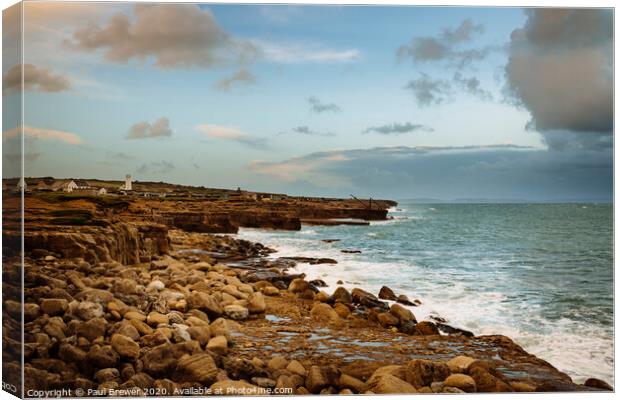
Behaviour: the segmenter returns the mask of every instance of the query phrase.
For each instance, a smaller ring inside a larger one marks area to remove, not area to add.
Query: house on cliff
[[[76,189],[78,189],[78,186],[74,180],[60,180],[55,182],[51,186],[51,190],[54,191],[63,191],[69,193],[73,192]]]

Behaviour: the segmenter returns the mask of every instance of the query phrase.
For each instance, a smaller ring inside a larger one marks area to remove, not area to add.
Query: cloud
[[[210,124],[203,124],[195,127],[195,129],[209,137],[228,141],[232,141],[251,147],[259,149],[265,149],[269,147],[266,139],[248,135],[237,128]]]
[[[161,117],[152,124],[146,121],[142,121],[135,124],[130,128],[126,138],[129,139],[141,139],[165,137],[169,137],[172,135],[172,131],[169,125],[169,120],[165,117]]]
[[[463,77],[460,73],[456,73],[453,79],[453,81],[463,89],[467,93],[473,96],[485,101],[491,101],[493,98],[492,94],[488,91],[481,88],[480,81],[475,77]]]
[[[126,63],[134,59],[143,62],[153,59],[156,66],[164,69],[198,67],[206,68],[229,63],[242,63],[254,60],[257,56],[257,49],[250,42],[232,37],[220,28],[210,10],[191,4],[135,4],[132,18],[123,13],[116,13],[105,27],[92,23],[75,31],[71,40],[64,41],[67,46],[78,51],[91,52],[102,50],[106,60],[116,63]]]
[[[332,132],[326,132],[316,131],[311,129],[307,126],[299,126],[294,128],[293,128],[290,133],[297,134],[312,136],[332,137],[336,136],[336,134]],[[283,135],[288,133],[290,132],[281,132],[277,135]]]
[[[446,100],[446,96],[451,92],[451,85],[449,81],[441,79],[433,79],[424,73],[420,73],[420,78],[410,81],[405,87],[405,89],[411,91],[415,98],[418,106],[422,107],[440,104]]]
[[[38,67],[32,64],[18,64],[9,69],[3,76],[3,95],[7,95],[13,93],[19,93],[22,89],[22,67],[23,69],[23,89],[28,91],[51,92],[59,92],[67,90],[71,87],[70,81],[65,77],[59,74],[54,73],[48,69]]]
[[[361,58],[361,54],[360,50],[354,48],[346,49],[332,49],[318,44],[307,42],[276,42],[257,39],[250,41],[259,51],[261,57],[267,61],[282,64],[312,63],[321,64],[328,64],[349,63],[357,61]]]
[[[608,149],[601,151],[586,151],[572,148],[565,151],[555,151],[508,144],[475,146],[405,146],[325,151],[312,153],[275,162],[255,161],[248,166],[253,172],[273,178],[274,190],[278,190],[277,181],[283,187],[289,187],[296,182],[308,182],[307,187],[318,193],[330,193],[336,196],[347,196],[351,193],[363,196],[400,199],[418,197],[435,198],[447,200],[460,198],[495,199],[523,199],[539,201],[577,200],[588,201],[611,201],[613,192],[613,152]],[[303,193],[303,187],[296,191]]]
[[[458,27],[453,29],[445,28],[441,34],[437,36],[431,36],[415,37],[407,44],[401,45],[397,50],[397,58],[400,60],[410,59],[415,64],[422,63],[447,61],[450,65],[462,68],[476,61],[484,59],[494,48],[490,47],[478,48],[459,48],[460,45],[471,42],[475,34],[483,33],[484,29],[482,25],[473,23],[472,19],[464,19]]]
[[[131,160],[135,157],[133,157],[123,152],[118,152],[106,150],[106,158],[111,159],[117,161],[126,161]]]
[[[332,112],[336,113],[341,112],[341,108],[337,105],[333,103],[325,103],[313,96],[306,99],[310,106],[310,110],[315,113]]]
[[[419,131],[426,132],[432,132],[433,129],[425,125],[407,122],[405,123],[394,123],[380,126],[370,127],[363,131],[363,133],[376,133],[384,135],[391,135],[396,134],[396,135],[415,132]]]
[[[509,60],[504,70],[510,99],[528,110],[532,118],[530,127],[539,130],[550,146],[558,143],[557,132],[580,133],[583,137],[579,141],[591,139],[600,143],[600,135],[592,134],[597,132],[611,135],[613,128],[613,9],[582,9],[538,8],[526,10],[527,19],[524,27],[512,31],[509,49]],[[577,139],[574,134],[566,135],[566,140]]]
[[[47,140],[56,140],[73,145],[78,145],[84,142],[81,137],[73,133],[57,130],[37,128],[29,126],[23,126],[23,130],[20,126],[3,132],[3,140],[8,140],[13,138],[17,138],[23,133],[27,139],[28,138]]]
[[[235,72],[231,75],[222,79],[215,84],[215,88],[222,91],[226,91],[230,90],[233,86],[242,85],[250,85],[256,83],[257,78],[253,73],[245,68],[241,68]]]
[[[175,166],[170,162],[162,160],[162,161],[147,163],[142,164],[136,171],[137,173],[142,174],[163,174],[168,173],[174,170]]]

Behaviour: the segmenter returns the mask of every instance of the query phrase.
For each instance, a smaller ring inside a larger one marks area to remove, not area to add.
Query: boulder
[[[476,383],[473,378],[467,375],[458,373],[456,374],[450,374],[444,381],[444,385],[457,388],[465,392],[470,393],[476,392]]]
[[[394,326],[398,326],[400,322],[399,319],[390,313],[384,312],[385,313],[380,313],[376,316],[378,321],[384,328],[388,328]]]
[[[353,300],[351,293],[350,293],[343,287],[338,287],[332,295],[331,298],[335,303],[352,304]]]
[[[115,368],[106,368],[98,371],[94,374],[94,378],[97,382],[101,383],[113,381],[119,381],[120,379],[120,372]]]
[[[397,394],[418,393],[414,386],[403,380],[396,377],[396,376],[389,374],[381,374],[371,377],[366,383],[366,389],[376,394]]]
[[[124,314],[124,318],[127,320],[133,320],[142,322],[146,321],[147,317],[143,313],[136,311],[129,311]]]
[[[355,393],[361,393],[365,390],[366,386],[365,382],[362,381],[352,376],[345,374],[341,374],[339,381],[338,386],[342,388],[346,388],[351,390]]]
[[[338,369],[333,366],[311,366],[305,380],[305,387],[312,393],[317,394],[324,388],[337,385],[340,375]]]
[[[140,352],[140,346],[131,338],[121,334],[113,334],[111,340],[111,344],[114,350],[122,357],[130,359],[138,359]]]
[[[73,302],[69,305],[69,309],[72,314],[83,320],[89,320],[93,318],[103,317],[104,313],[103,307],[99,303],[95,303],[90,301],[84,301],[80,302]]]
[[[68,307],[68,301],[65,299],[43,299],[40,304],[40,308],[43,313],[52,316],[64,314]]]
[[[334,311],[340,316],[340,318],[346,319],[349,315],[350,311],[348,307],[342,303],[335,303],[333,307]]]
[[[277,357],[273,357],[267,364],[268,369],[276,370],[285,369],[289,363],[284,357],[280,356],[275,356]]]
[[[232,323],[224,318],[218,318],[210,324],[210,330],[212,336],[216,336],[223,335],[229,340],[231,339]]]
[[[437,325],[430,321],[419,321],[415,326],[415,334],[420,335],[436,335],[440,334],[439,329],[438,331]]]
[[[195,341],[191,341],[175,344],[166,343],[155,347],[146,352],[141,358],[144,371],[145,372],[155,377],[162,377],[170,375],[176,368],[178,360],[182,358],[182,356],[194,354],[201,351],[199,343]]]
[[[87,359],[90,363],[96,367],[103,368],[108,368],[115,367],[119,359],[119,355],[112,347],[108,345],[103,346],[97,345],[93,345],[90,349],[87,355]]]
[[[472,362],[469,364],[474,366],[473,367],[468,365],[467,372],[474,380],[476,384],[476,388],[477,392],[513,392],[514,390],[511,386],[499,377],[499,373],[494,374]],[[457,369],[463,371],[462,367]],[[467,363],[464,360],[463,363]]]
[[[216,352],[214,353],[219,353],[223,354],[227,352],[228,348],[228,342],[225,336],[221,335],[220,336],[216,336],[212,338],[209,340],[206,348],[209,350]]]
[[[293,373],[301,376],[304,377],[308,374],[304,366],[299,362],[295,360],[292,360],[285,369]]]
[[[191,338],[191,339],[195,340],[199,342],[201,346],[205,346],[211,338],[211,330],[208,324],[205,326],[190,326],[187,330]]]
[[[81,362],[86,359],[87,353],[83,350],[79,348],[68,343],[63,343],[59,346],[58,355],[60,359],[69,363],[72,362]]]
[[[264,297],[262,293],[258,292],[251,294],[248,298],[248,303],[247,307],[249,312],[253,314],[259,314],[264,313],[266,309],[266,305]]]
[[[311,311],[311,315],[313,319],[323,322],[328,323],[340,323],[341,321],[339,316],[337,312],[329,305],[325,303],[318,303],[313,306]]]
[[[416,319],[413,313],[408,309],[398,304],[393,304],[390,308],[390,312],[393,316],[397,317],[400,322],[400,323],[412,321],[416,322]]]
[[[288,291],[292,293],[302,293],[310,288],[310,286],[308,282],[301,278],[296,278],[291,281],[288,287]]]
[[[430,386],[432,382],[443,381],[450,375],[450,370],[446,363],[433,361],[424,359],[416,359],[410,361],[405,368],[405,380],[417,388],[420,388],[424,386]]]
[[[222,315],[223,311],[219,304],[214,297],[208,294],[202,292],[194,291],[187,297],[187,303],[189,308],[201,310],[206,312],[211,317],[215,316],[216,317]]]
[[[230,318],[234,320],[244,320],[248,318],[249,314],[249,313],[248,309],[240,305],[232,304],[224,307],[224,314]]]
[[[399,295],[396,300],[398,303],[410,306],[416,306],[416,304],[414,302],[410,301],[408,297],[405,295]]]
[[[358,288],[354,288],[351,293],[353,303],[357,303],[370,308],[376,308],[387,311],[390,309],[387,302],[380,301],[377,297],[370,293]]]
[[[178,362],[174,375],[174,380],[181,382],[197,382],[204,385],[212,385],[216,380],[219,371],[212,357],[204,352],[183,358]]]
[[[386,286],[382,286],[380,290],[378,295],[379,299],[381,299],[395,301],[397,300],[397,296],[395,294],[390,288]]]
[[[600,389],[608,391],[612,391],[614,390],[612,386],[607,383],[606,382],[596,378],[589,378],[585,381],[584,385],[588,387]]]
[[[314,294],[314,301],[323,302],[328,302],[330,298],[330,297],[327,293],[323,291],[320,291]]]
[[[449,368],[452,373],[463,373],[467,371],[470,365],[476,361],[476,359],[469,357],[460,355],[453,358],[447,362]]]
[[[104,336],[105,332],[106,332],[107,322],[104,318],[94,318],[86,322],[81,323],[78,328],[77,331],[78,336],[81,336],[91,341],[99,337]]]

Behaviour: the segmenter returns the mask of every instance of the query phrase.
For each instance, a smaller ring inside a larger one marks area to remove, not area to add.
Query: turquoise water
[[[339,260],[337,265],[300,265],[295,269],[307,273],[309,277],[324,279],[333,290],[338,280],[343,280],[345,287],[363,287],[377,292],[382,285],[390,286],[397,293],[422,300],[423,305],[411,309],[419,320],[437,314],[454,325],[468,329],[477,334],[506,334],[530,352],[548,361],[580,382],[589,377],[597,377],[613,383],[613,205],[607,204],[411,204],[403,202],[389,214],[396,219],[366,226],[306,227],[300,232],[245,230],[239,233],[242,238],[261,242],[278,250],[273,256],[299,256],[330,257]],[[362,254],[343,254],[342,249],[362,250]],[[324,243],[320,239],[341,239],[333,243]]]

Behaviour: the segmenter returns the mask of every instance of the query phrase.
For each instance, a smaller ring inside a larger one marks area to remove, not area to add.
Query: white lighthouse
[[[127,174],[125,178],[125,190],[132,190],[132,182],[131,175]]]

